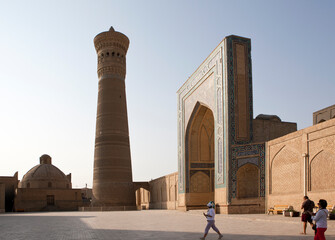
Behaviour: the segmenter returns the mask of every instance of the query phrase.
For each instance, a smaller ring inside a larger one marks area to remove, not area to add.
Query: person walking
[[[204,236],[199,239],[204,240],[205,240],[206,237],[210,228],[211,228],[216,232],[219,234],[218,240],[219,238],[220,240],[223,236],[220,232],[218,228],[215,225],[215,205],[213,201],[210,201],[207,205],[208,209],[207,213],[203,213],[203,214],[207,219],[207,225],[205,229]]]
[[[312,220],[314,220],[316,224],[316,233],[314,239],[315,240],[324,240],[326,239],[324,234],[327,229],[327,224],[328,210],[326,209],[327,207],[327,201],[323,199],[320,199],[318,205],[319,205],[319,209],[315,216],[312,216]]]
[[[311,217],[313,213],[313,209],[315,206],[314,202],[310,200],[308,196],[304,196],[303,198],[303,202],[301,208],[302,209],[304,210],[301,216],[301,220],[303,223],[303,232],[300,234],[306,234],[307,222],[309,222],[312,227],[313,225]]]

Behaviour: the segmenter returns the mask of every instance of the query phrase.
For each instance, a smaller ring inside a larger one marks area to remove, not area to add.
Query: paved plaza
[[[206,223],[201,211],[181,212],[177,211],[155,210],[148,210],[144,211],[112,212],[60,212],[0,214],[0,240],[17,240],[22,239],[27,240],[32,239],[36,240],[81,239],[102,240],[106,239],[111,240],[136,239],[198,239],[202,236]],[[256,215],[216,215],[216,224],[224,236],[223,239],[240,239],[259,240],[272,239],[277,240],[282,239],[303,240],[313,239],[313,232],[309,227],[306,236],[300,235],[301,227],[300,218],[296,218],[284,217],[280,215],[272,215],[258,214]],[[328,229],[326,233],[327,240],[335,240],[335,221],[328,221]],[[217,239],[217,234],[210,230],[210,233],[206,239]]]

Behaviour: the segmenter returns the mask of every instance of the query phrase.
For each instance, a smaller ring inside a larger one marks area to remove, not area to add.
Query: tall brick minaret
[[[132,173],[128,126],[125,86],[126,64],[126,55],[129,45],[129,39],[123,34],[116,31],[111,27],[109,31],[98,34],[94,39],[94,43],[98,58],[98,65],[97,70],[99,82],[96,126],[95,145],[94,163],[93,184],[94,206],[117,207],[124,209],[131,209],[136,207],[135,194],[132,179]]]

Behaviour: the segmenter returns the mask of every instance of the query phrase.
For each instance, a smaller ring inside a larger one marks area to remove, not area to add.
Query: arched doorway
[[[192,208],[203,207],[210,201],[214,201],[214,117],[212,111],[207,107],[199,103],[197,103],[190,118],[186,131],[185,145],[186,147],[186,159],[185,163],[186,175],[186,192],[188,196],[186,199],[186,204],[188,209]]]

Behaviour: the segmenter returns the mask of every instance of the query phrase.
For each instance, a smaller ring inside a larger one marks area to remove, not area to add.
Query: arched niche
[[[270,174],[271,184],[271,193],[280,194],[294,193],[301,192],[302,188],[301,165],[300,161],[301,157],[298,151],[289,147],[285,146],[279,150],[279,151],[271,161],[271,170]]]
[[[310,163],[310,183],[311,191],[330,190],[334,190],[335,188],[334,181],[335,183],[335,174],[334,176],[335,168],[335,154],[333,151],[323,150],[314,156]]]
[[[204,197],[197,197],[200,199],[205,199],[214,198],[214,119],[213,112],[206,106],[198,102],[197,102],[194,108],[187,126],[185,140],[186,158],[185,165],[186,173],[186,192],[189,193],[200,194]],[[191,201],[195,205],[200,205],[204,202],[197,202]],[[189,198],[193,198],[191,194]]]
[[[208,107],[197,102],[195,106],[188,124],[186,131],[186,163],[199,162],[214,162],[214,117],[212,111]]]
[[[240,167],[237,172],[237,198],[255,198],[259,197],[259,180],[260,176],[259,169],[256,165],[251,163],[247,163]]]

